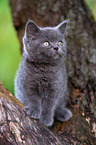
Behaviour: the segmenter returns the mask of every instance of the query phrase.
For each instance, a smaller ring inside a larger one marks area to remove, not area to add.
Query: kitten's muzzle
[[[53,49],[57,51],[58,49],[58,47],[56,47]]]

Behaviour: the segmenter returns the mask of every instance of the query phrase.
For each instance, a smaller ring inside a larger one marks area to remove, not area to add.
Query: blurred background
[[[7,89],[14,94],[14,80],[15,74],[19,64],[21,56],[19,43],[16,32],[13,26],[12,21],[10,9],[8,2],[8,0],[0,0],[0,80]],[[86,3],[91,10],[94,16],[94,17],[96,21],[96,0],[85,0]]]

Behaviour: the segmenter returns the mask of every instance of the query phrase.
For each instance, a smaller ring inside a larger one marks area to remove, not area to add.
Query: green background
[[[20,52],[20,48],[19,43],[16,32],[13,26],[11,14],[10,9],[8,2],[8,0],[0,0],[0,80],[7,89],[14,94],[14,80],[15,74],[19,64],[21,55]],[[90,8],[96,20],[96,0],[86,0],[86,2]]]

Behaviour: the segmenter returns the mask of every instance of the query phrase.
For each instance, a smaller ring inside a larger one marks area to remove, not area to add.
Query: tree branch
[[[44,126],[38,121],[30,118],[23,110],[24,105],[20,102],[7,90],[2,86],[1,81],[0,84],[0,144],[3,145],[3,144],[10,145],[19,145],[23,144],[28,145],[45,145],[49,144],[60,145],[70,145],[70,143],[75,143],[73,142],[80,143],[76,138],[72,138],[72,136],[68,135],[66,135],[62,137],[57,134],[53,132],[49,129]]]

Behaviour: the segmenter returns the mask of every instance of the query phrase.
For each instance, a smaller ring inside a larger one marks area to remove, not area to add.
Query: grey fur
[[[26,107],[25,108],[26,112],[33,118],[35,119],[39,119],[40,122],[48,126],[52,125],[54,121],[54,117],[58,120],[63,122],[68,120],[72,115],[71,111],[65,107],[68,100],[67,81],[67,77],[65,65],[64,60],[67,51],[66,49],[66,45],[64,36],[64,32],[66,28],[68,21],[65,21],[59,24],[58,26],[54,27],[50,27],[40,28],[31,20],[30,19],[26,25],[25,32],[25,34],[23,38],[24,51],[22,57],[15,79],[15,92],[16,98],[20,100]],[[47,41],[51,44],[48,46],[44,46],[44,41]],[[57,45],[59,41],[63,41],[63,46],[57,46]]]

